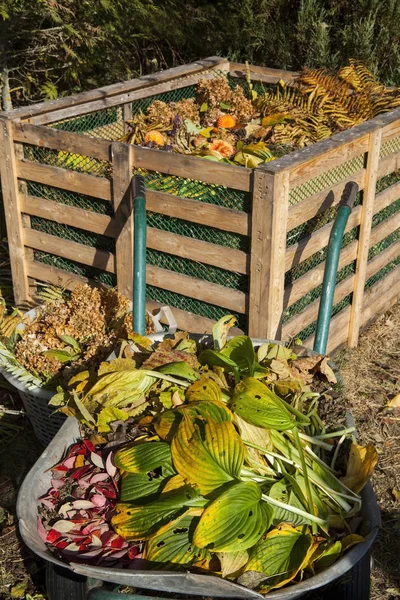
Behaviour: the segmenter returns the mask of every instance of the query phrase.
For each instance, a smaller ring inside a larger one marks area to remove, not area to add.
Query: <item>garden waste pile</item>
[[[49,402],[56,408],[80,421],[82,438],[72,445],[52,470],[51,488],[39,501],[38,531],[48,548],[64,561],[142,569],[191,571],[224,577],[262,593],[295,583],[327,568],[354,545],[363,541],[359,515],[361,503],[360,492],[368,480],[378,459],[373,444],[361,447],[353,439],[354,429],[329,423],[321,408],[335,399],[336,376],[326,357],[307,352],[303,347],[264,343],[255,348],[247,336],[226,337],[235,320],[230,314],[214,325],[212,345],[192,339],[182,331],[157,343],[136,334],[130,343],[123,342],[115,359],[101,364],[96,372],[86,370],[74,375]]]
[[[168,103],[156,99],[144,112],[140,110],[127,123],[129,130],[119,141],[167,151],[197,156],[205,159],[254,168],[279,156],[322,140],[336,133],[357,125],[380,114],[400,106],[400,88],[386,88],[360,61],[350,60],[348,65],[333,74],[323,69],[316,70],[304,69],[299,77],[288,83],[281,81],[275,86],[256,91],[248,72],[247,83],[234,85],[224,76],[209,80],[203,79],[198,83],[195,98]]]

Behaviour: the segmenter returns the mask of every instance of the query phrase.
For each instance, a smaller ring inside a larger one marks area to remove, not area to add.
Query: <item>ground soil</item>
[[[362,443],[373,442],[379,451],[379,462],[373,477],[373,485],[382,514],[382,527],[373,551],[374,562],[371,585],[371,600],[394,600],[400,597],[400,571],[398,567],[400,552],[400,408],[388,408],[387,403],[400,392],[400,304],[380,318],[374,325],[361,336],[358,349],[340,351],[334,358],[341,370],[344,382],[344,402],[352,411]],[[27,420],[23,417],[10,415],[2,418],[0,412],[0,600],[23,597],[27,600],[41,600],[45,598],[44,579],[44,566],[21,542],[16,525],[15,506],[18,488],[29,468],[41,451]],[[20,410],[19,400],[6,389],[0,388],[0,404],[15,410]]]

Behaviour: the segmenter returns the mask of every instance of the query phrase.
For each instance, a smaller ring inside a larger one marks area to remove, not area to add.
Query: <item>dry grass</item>
[[[345,398],[355,419],[361,442],[366,443],[371,440],[377,447],[379,454],[379,461],[372,480],[373,486],[382,514],[382,527],[373,550],[374,564],[372,575],[371,600],[393,600],[400,597],[400,570],[399,566],[400,546],[400,408],[392,409],[387,407],[388,402],[400,391],[400,303],[378,319],[362,336],[357,349],[343,351],[334,358],[341,370],[345,389]]]

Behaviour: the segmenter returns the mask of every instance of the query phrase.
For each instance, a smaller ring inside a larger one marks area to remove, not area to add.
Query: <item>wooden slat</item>
[[[133,266],[134,244],[133,235],[134,229],[132,208],[132,189],[131,185],[133,168],[132,157],[129,146],[125,144],[114,143],[112,146],[112,163],[113,169],[112,192],[114,215],[114,221],[117,225],[118,233],[116,240],[115,270],[117,277],[117,290],[126,297],[131,299],[133,296]]]
[[[298,243],[287,248],[285,262],[285,272],[297,266],[312,256],[317,252],[327,246],[333,224],[333,220],[313,233],[301,239]],[[346,227],[345,232],[349,231],[360,223],[361,207],[357,206],[353,210],[348,220]]]
[[[282,339],[286,340],[294,336],[311,324],[316,321],[319,309],[320,297],[310,304],[300,313],[283,325],[282,334]],[[367,263],[367,280],[388,264],[400,255],[400,240],[392,244]],[[354,275],[352,274],[336,285],[334,295],[334,305],[342,301],[353,290]]]
[[[363,201],[361,208],[361,215],[356,265],[352,304],[350,313],[348,345],[352,348],[357,346],[361,321],[361,314],[367,269],[368,255],[370,244],[370,239],[374,209],[376,190],[377,175],[382,134],[382,128],[370,134],[368,153]]]
[[[400,300],[400,266],[398,266],[376,284],[366,291],[364,297],[363,310],[361,324],[361,330],[367,327],[382,313],[388,310]],[[332,354],[347,342],[347,334],[350,317],[350,307],[349,305],[332,318],[330,329],[331,332],[328,343],[328,354]],[[313,347],[314,335],[308,338],[304,341],[304,345],[308,347]]]
[[[287,173],[271,175],[259,167],[254,174],[251,250],[249,308],[249,334],[254,337],[270,339],[279,339],[283,306],[286,239],[289,187]]]
[[[249,270],[248,263],[248,257],[246,252],[229,248],[208,242],[172,233],[154,228],[148,228],[147,233],[147,247],[153,249],[170,254],[201,263],[210,265],[233,272],[247,274]]]
[[[244,274],[248,274],[248,256],[244,251],[221,247],[215,244],[160,230],[148,226],[147,233],[147,247],[153,249],[214,266],[231,271]],[[50,220],[62,224],[75,227],[105,236],[116,238],[120,231],[120,226],[116,220],[106,215],[99,214],[79,208],[60,204],[54,201],[33,196],[21,195],[21,211],[26,214]]]
[[[378,116],[383,128],[382,137],[382,142],[384,142],[400,135],[400,108]]]
[[[75,274],[69,273],[56,267],[45,265],[36,261],[32,262],[28,261],[27,266],[28,275],[40,281],[64,287],[65,289],[72,290],[79,284],[86,283],[93,283],[89,279]],[[194,333],[211,333],[215,321],[187,311],[171,307],[179,330],[180,329]],[[146,309],[153,313],[163,306],[163,304],[152,300],[146,300]],[[239,335],[244,332],[238,328],[233,328],[231,331],[232,335]]]
[[[158,150],[136,146],[130,146],[133,153],[133,162],[136,167],[157,171],[166,174],[187,178],[189,174],[191,179],[213,184],[222,185],[231,188],[246,191],[250,191],[250,179],[254,170],[243,167],[227,165],[219,162],[209,161],[198,157],[162,152]]]
[[[326,246],[329,240],[330,232],[334,221],[332,221],[315,232],[304,238],[298,244],[288,247],[286,254],[286,270],[290,270],[292,267],[296,266],[311,256],[316,252]],[[388,207],[393,201],[400,197],[400,182],[389,187],[376,195],[374,206],[374,215]],[[353,209],[346,226],[345,232],[349,231],[360,223],[361,213],[361,207],[358,206]]]
[[[115,272],[115,259],[112,253],[81,244],[55,236],[30,229],[24,229],[24,233],[25,245],[29,247],[84,264],[102,270],[113,273]]]
[[[299,300],[316,287],[322,283],[325,265],[325,263],[321,263],[296,280],[290,285],[285,288],[284,299],[284,307],[290,306]],[[400,211],[388,219],[372,229],[370,239],[370,247],[374,246],[400,227]],[[355,240],[342,249],[340,255],[339,260],[338,271],[357,258],[358,240]]]
[[[132,119],[133,114],[132,107],[132,102],[128,102],[123,105],[123,114],[124,128],[124,132],[126,133],[130,131],[130,127],[129,126],[126,122]]]
[[[378,179],[394,172],[400,170],[400,150],[387,156],[381,159],[379,162],[377,175]]]
[[[110,183],[107,179],[64,169],[59,167],[51,166],[24,160],[19,160],[16,162],[18,178],[24,179],[60,188],[69,191],[80,193],[105,200],[111,200],[111,188]]]
[[[58,203],[58,202],[34,196],[21,195],[21,211],[26,214],[54,221],[61,224],[79,228],[85,230],[98,234],[115,238],[118,233],[118,227],[116,222],[111,217],[83,209]]]
[[[250,219],[248,214],[242,211],[227,208],[191,199],[178,197],[166,193],[154,191],[146,189],[146,204],[147,210],[153,212],[181,219],[222,230],[239,234],[245,236],[249,235],[249,223]]]
[[[215,305],[224,307],[224,308],[242,313],[246,313],[246,294],[217,284],[207,282],[203,280],[191,277],[158,267],[150,265],[147,265],[146,271],[147,275],[147,284],[200,300]]]
[[[109,108],[151,97],[197,84],[200,79],[215,79],[216,75],[214,70],[202,71],[194,75],[172,80],[147,88],[134,91],[129,91],[118,96],[106,97],[96,101],[91,101],[74,107],[70,107],[33,117],[31,121],[37,124],[48,124],[65,120],[76,116],[80,116]],[[224,70],[225,63],[219,64],[219,70]]]
[[[0,170],[4,208],[7,230],[10,261],[13,283],[13,289],[15,302],[17,306],[22,306],[31,302],[29,284],[25,261],[26,259],[24,248],[23,225],[23,220],[21,216],[15,152],[12,134],[12,129],[11,122],[6,120],[0,120]]]
[[[243,63],[232,63],[231,61],[229,75],[236,78],[246,78],[248,72],[249,72],[251,80],[254,80],[269,83],[276,83],[282,80],[287,83],[291,81],[299,76],[299,72],[263,67],[252,65],[247,66]]]
[[[74,153],[98,159],[107,162],[110,158],[110,142],[90,136],[60,130],[52,129],[48,127],[32,125],[25,123],[13,123],[13,134],[16,141],[37,146]]]
[[[288,222],[288,231],[316,217],[326,211],[326,210],[335,206],[340,202],[343,191],[348,182],[354,182],[358,184],[360,190],[364,188],[365,168],[344,179],[337,184],[330,186],[319,192],[309,197],[295,205],[289,207]]]
[[[28,119],[33,116],[51,112],[62,108],[66,108],[109,97],[123,94],[130,91],[146,88],[150,88],[155,85],[189,75],[213,68],[223,68],[228,65],[227,60],[220,57],[209,57],[200,61],[176,67],[163,71],[127,81],[106,86],[97,89],[67,97],[61,98],[53,101],[49,101],[22,108],[9,111],[8,116],[13,119]]]

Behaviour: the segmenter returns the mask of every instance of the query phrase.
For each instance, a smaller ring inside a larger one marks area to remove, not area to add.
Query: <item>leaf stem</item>
[[[315,436],[318,440],[329,439],[333,437],[341,437],[342,435],[346,435],[354,432],[355,431],[355,427],[350,427],[342,430],[326,433],[321,435]]]
[[[278,500],[270,498],[268,495],[262,494],[262,500],[276,507],[281,508],[298,515],[303,517],[323,527],[325,527],[327,523],[326,521],[314,515],[307,513],[307,512],[285,503],[281,502]]]
[[[299,438],[303,440],[308,442],[312,444],[323,448],[328,451],[332,450],[332,445],[329,444],[318,439],[317,437],[313,436],[309,436],[300,432],[299,433]]]
[[[313,500],[312,495],[311,487],[308,475],[308,469],[305,460],[303,449],[297,428],[295,427],[292,432],[294,439],[300,458],[304,479],[305,484],[308,507],[309,512],[315,516],[315,509]],[[316,528],[316,524],[312,521],[312,533],[315,535],[317,532]]]

